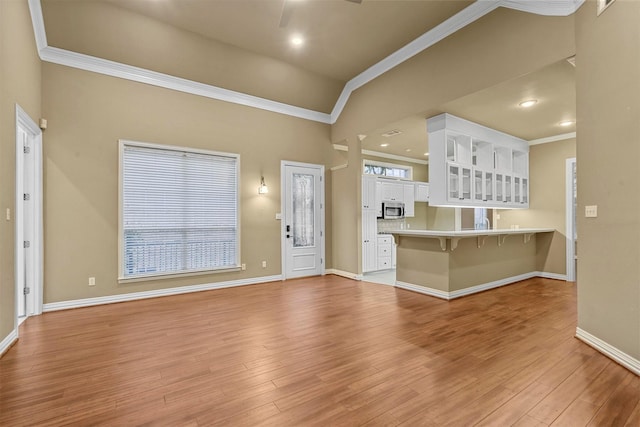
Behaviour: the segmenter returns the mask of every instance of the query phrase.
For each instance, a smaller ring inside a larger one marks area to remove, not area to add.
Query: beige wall
[[[44,1],[43,8],[49,45],[168,74],[318,111],[330,113],[345,83],[294,66],[281,61],[256,54],[173,27],[158,21],[106,3],[91,1]],[[117,26],[110,25],[113,21],[118,22]]]
[[[352,134],[364,134],[409,116],[422,113],[426,117],[440,113],[440,105],[513,78],[518,77],[575,54],[573,17],[545,17],[503,8],[499,8],[455,33],[353,92],[342,114],[332,129],[332,141],[339,141]]]
[[[548,247],[546,251],[541,252],[538,269],[547,273],[566,274],[566,159],[576,158],[576,140],[571,139],[544,144],[530,146],[530,202],[529,209],[523,210],[499,210],[500,218],[497,222],[497,228],[509,228],[514,225],[524,228],[555,228],[557,232],[542,239],[538,244]]]
[[[598,205],[598,218],[586,218],[578,214],[579,257],[578,268],[578,327],[640,361],[640,270],[638,266],[640,258],[640,192],[637,187],[640,182],[640,30],[640,1],[617,0],[597,18],[595,2],[590,0],[581,7],[576,16],[577,144],[578,212],[584,212],[585,205]]]
[[[333,262],[333,268],[355,275],[361,273],[362,268],[361,255],[361,180],[362,166],[361,143],[356,136],[347,140],[348,152],[341,152],[346,154],[346,167],[342,167],[331,172],[332,186],[332,204]]]
[[[37,122],[41,115],[41,67],[37,52],[27,4],[26,0],[2,0],[0,4],[0,205],[2,216],[0,223],[0,342],[14,329],[15,311],[14,253],[14,230],[15,224],[13,218],[15,199],[15,106],[16,102]],[[6,209],[10,209],[12,218],[9,222],[4,219]]]
[[[43,67],[43,114],[49,120],[44,151],[45,210],[45,303],[181,286],[279,274],[281,270],[280,245],[280,221],[275,220],[275,214],[280,211],[280,175],[281,159],[320,164],[330,163],[332,147],[329,141],[329,126],[286,116],[47,63]],[[240,154],[241,218],[241,262],[248,266],[244,271],[122,284],[118,284],[118,141],[125,139],[206,149]],[[262,174],[269,187],[269,195],[258,195],[257,189]],[[96,277],[96,287],[87,287],[88,276]],[[267,260],[267,268],[260,267],[261,260]],[[332,199],[329,186],[325,197]],[[331,247],[331,239],[328,233],[326,244]]]

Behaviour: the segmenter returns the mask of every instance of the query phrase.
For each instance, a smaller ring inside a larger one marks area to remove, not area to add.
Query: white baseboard
[[[203,284],[171,288],[122,294],[108,296],[65,301],[44,304],[43,308],[43,312],[47,312],[77,308],[106,304],[130,301],[195,292],[256,284],[283,280],[281,275],[274,275],[272,276],[266,276],[222,282]]]
[[[449,295],[449,292],[435,289],[427,287],[400,281],[396,281],[396,287],[408,290],[427,295],[447,300],[451,299]]]
[[[13,329],[0,343],[0,356],[1,358],[18,339],[18,333],[17,329]]]
[[[640,376],[640,361],[612,346],[604,341],[585,331],[580,328],[576,328],[576,337],[587,344],[636,374]]]
[[[345,271],[336,269],[326,269],[324,274],[331,274],[351,279],[356,280],[362,280],[363,276],[358,274]]]
[[[566,274],[562,274],[546,272],[536,272],[536,276],[544,278],[552,279],[556,280],[567,281],[567,276]]]
[[[447,300],[458,298],[492,289],[535,277],[540,277],[559,280],[565,280],[567,276],[554,273],[550,273],[535,271],[482,284],[459,290],[449,292],[404,282],[396,281],[396,287]]]

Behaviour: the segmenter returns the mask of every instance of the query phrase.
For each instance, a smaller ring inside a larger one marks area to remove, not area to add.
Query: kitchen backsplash
[[[403,230],[407,228],[405,219],[386,220],[382,219],[377,219],[377,228],[379,233],[390,232],[392,231]]]

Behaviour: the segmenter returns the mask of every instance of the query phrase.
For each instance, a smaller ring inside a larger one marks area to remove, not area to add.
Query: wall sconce
[[[259,194],[267,194],[268,192],[268,188],[266,184],[265,185],[264,177],[261,177],[261,180],[260,185],[258,191]]]

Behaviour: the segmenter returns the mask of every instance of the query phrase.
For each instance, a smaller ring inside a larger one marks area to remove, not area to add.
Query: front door
[[[324,274],[324,166],[304,164],[282,161],[283,189],[283,215],[282,219],[283,247],[283,275],[284,279]]]

